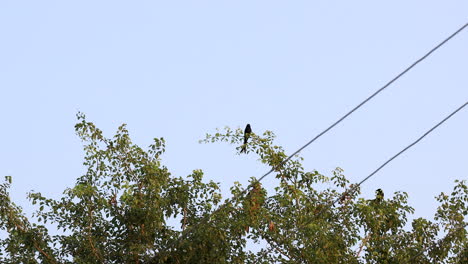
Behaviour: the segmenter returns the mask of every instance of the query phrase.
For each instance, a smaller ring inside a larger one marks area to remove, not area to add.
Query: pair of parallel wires
[[[293,157],[298,154],[307,147],[336,126],[365,104],[387,88],[417,65],[424,60],[458,34],[468,26],[468,22],[428,52],[383,86],[352,109],[331,125],[289,156],[279,164],[272,168],[258,179],[258,182],[260,182],[277,169],[287,162]],[[341,196],[329,203],[318,213],[317,217],[327,208],[332,206],[344,196],[347,195],[351,195],[365,182],[373,176],[384,167],[396,158],[415,145],[458,112],[468,105],[468,101],[467,101],[430,129],[417,139],[386,161],[374,171],[364,178],[357,184],[353,185],[353,187],[345,191]],[[179,241],[185,237],[190,231],[206,222],[208,217],[204,217],[199,223],[184,230],[179,238],[174,241],[175,242]],[[466,224],[454,229],[445,236],[441,241],[444,240],[465,227]],[[244,195],[248,191],[249,187],[246,188],[246,189],[230,199],[232,201]],[[217,213],[229,203],[229,199],[209,216]],[[170,243],[162,253],[167,251],[174,243]],[[410,260],[412,260],[421,255],[424,251],[421,251]],[[424,250],[428,250],[434,246],[435,244],[430,247]]]

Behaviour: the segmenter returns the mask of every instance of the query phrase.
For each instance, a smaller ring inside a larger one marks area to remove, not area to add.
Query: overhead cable
[[[289,156],[279,164],[260,177],[257,182],[261,182],[264,178],[288,161],[323,135],[340,123],[354,112],[387,88],[393,83],[404,75],[414,67],[418,64],[424,60],[454,37],[467,27],[468,23],[466,23],[456,31],[449,36],[416,61],[396,76],[375,92],[348,112],[327,128],[321,132],[308,142],[296,151]],[[166,251],[171,246],[176,242],[180,240],[193,229],[199,226],[207,221],[207,217],[204,217],[201,221],[194,225],[189,227],[182,232],[181,236],[172,243],[170,243],[162,253]],[[227,200],[226,202],[213,212],[210,216],[218,212],[225,207],[228,201],[232,201],[240,197],[233,197]],[[237,196],[243,196],[247,191],[248,188],[238,194]]]

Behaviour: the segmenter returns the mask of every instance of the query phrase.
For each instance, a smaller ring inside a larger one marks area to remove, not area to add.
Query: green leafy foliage
[[[75,186],[65,190],[61,199],[49,199],[36,192],[29,193],[28,197],[37,208],[32,220],[26,218],[21,209],[10,200],[8,191],[12,181],[9,175],[0,186],[0,227],[8,235],[0,240],[0,263],[312,263],[467,263],[468,245],[465,219],[468,213],[468,188],[465,181],[456,181],[453,192],[435,197],[440,204],[433,221],[418,218],[409,223],[408,218],[415,210],[407,204],[408,194],[400,192],[384,196],[383,190],[377,191],[375,199],[360,199],[360,191],[348,192],[354,186],[346,179],[341,168],[335,169],[329,178],[316,171],[306,171],[302,165],[302,158],[297,156],[289,160],[282,147],[274,145],[274,134],[268,130],[260,136],[252,133],[247,146],[247,153],[256,155],[260,162],[272,168],[277,186],[269,192],[253,177],[245,189],[238,183],[231,187],[232,198],[223,200],[218,183],[204,181],[202,170],[195,170],[186,177],[174,177],[160,160],[165,150],[164,138],[158,138],[145,150],[132,143],[125,125],[119,127],[114,137],[106,138],[100,130],[79,113],[75,131],[83,142],[85,174],[77,178]],[[226,128],[200,141],[205,143],[224,142],[236,145],[239,152],[243,141],[243,130]],[[260,242],[265,246],[259,251],[247,246],[248,241]],[[46,223],[57,228],[51,232],[45,227]],[[335,200],[340,201],[333,206],[328,206]]]

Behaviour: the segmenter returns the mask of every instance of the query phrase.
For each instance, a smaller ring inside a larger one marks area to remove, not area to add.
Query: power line
[[[353,185],[353,187],[346,191],[341,195],[326,206],[322,208],[319,212],[316,217],[320,216],[324,211],[328,207],[332,206],[346,195],[352,195],[356,190],[362,184],[373,176],[384,167],[396,158],[415,145],[441,125],[462,109],[468,105],[468,101],[467,101],[446,117],[426,132],[421,136],[399,152],[390,158],[356,185]]]
[[[340,123],[358,109],[360,108],[378,94],[387,88],[393,83],[409,71],[418,64],[424,60],[434,52],[454,37],[468,26],[468,23],[466,23],[456,31],[437,45],[423,56],[417,60],[412,64],[378,90],[368,97],[347,113],[335,122],[330,126],[321,132],[299,149],[289,156],[279,164],[271,169],[269,171],[259,178],[258,182],[260,182],[277,168],[281,166],[291,159],[291,158],[299,153],[308,146],[333,128]],[[207,221],[206,215],[200,222],[193,226],[189,227],[185,231],[183,231],[181,236],[172,243],[170,243],[162,253],[167,251],[167,247],[168,248],[181,239],[191,230]],[[218,212],[226,206],[228,201],[232,201],[244,195],[247,191],[249,187],[238,194],[238,196],[227,200],[227,201],[211,214],[210,216]]]
[[[459,33],[468,26],[468,22],[440,43],[432,49],[419,59],[412,64],[399,74],[371,95],[343,116],[330,126],[321,132],[311,140],[292,154],[286,159],[280,163],[277,167],[281,166],[292,158],[292,157],[300,152],[323,135],[333,128],[362,106],[369,101],[378,94],[384,90],[397,80],[430,55]],[[275,167],[269,171],[259,178],[259,182],[260,181],[267,176],[277,168]]]

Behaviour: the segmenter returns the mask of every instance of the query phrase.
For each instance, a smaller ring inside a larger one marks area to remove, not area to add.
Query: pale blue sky
[[[194,169],[203,169],[207,178],[221,183],[225,192],[235,180],[245,184],[251,176],[260,176],[268,170],[258,162],[253,154],[237,156],[232,145],[205,145],[197,143],[206,133],[225,126],[242,127],[249,122],[256,133],[269,129],[275,132],[280,143],[290,154],[404,69],[453,32],[468,21],[468,1],[461,1],[239,1],[0,1],[0,175],[13,175],[12,198],[29,212],[33,209],[25,199],[26,192],[34,190],[56,198],[83,173],[81,144],[74,132],[75,114],[80,110],[110,137],[119,125],[126,122],[134,142],[146,147],[154,137],[164,136],[168,142],[164,162],[176,177],[187,175]],[[351,181],[357,182],[468,99],[468,30],[463,32],[372,101],[303,152],[305,168],[330,175],[333,168],[340,166]],[[415,147],[390,164],[363,186],[363,197],[373,197],[375,189],[382,188],[388,196],[396,190],[408,191],[417,216],[432,217],[436,206],[433,197],[442,191],[451,191],[454,179],[468,179],[468,108],[458,114]],[[271,187],[271,178],[266,178],[265,185]]]

